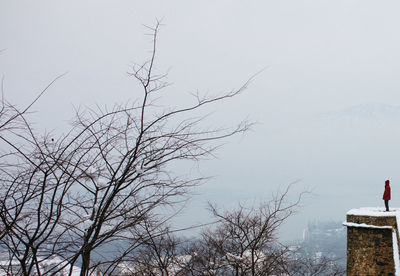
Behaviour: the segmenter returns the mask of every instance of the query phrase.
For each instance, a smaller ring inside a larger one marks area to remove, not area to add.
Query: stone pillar
[[[347,276],[358,275],[395,275],[395,263],[393,247],[393,240],[398,240],[398,236],[396,218],[396,212],[391,212],[385,213],[380,210],[376,210],[376,214],[370,211],[366,212],[361,212],[362,209],[353,209],[347,213],[347,220],[344,224],[347,228]],[[394,238],[393,233],[396,235]]]

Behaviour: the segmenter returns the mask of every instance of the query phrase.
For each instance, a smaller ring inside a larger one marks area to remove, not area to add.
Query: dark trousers
[[[389,200],[384,200],[386,209],[386,211],[389,211]]]

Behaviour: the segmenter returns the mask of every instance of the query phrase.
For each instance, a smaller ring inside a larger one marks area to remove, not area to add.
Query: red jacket
[[[389,183],[386,183],[385,186],[385,190],[383,196],[383,200],[390,200],[391,198],[391,192],[390,188]]]

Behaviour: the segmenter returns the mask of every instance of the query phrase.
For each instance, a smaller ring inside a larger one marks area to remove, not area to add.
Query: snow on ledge
[[[363,208],[352,209],[347,212],[347,215],[369,216],[382,217],[388,217],[395,216],[399,214],[400,214],[400,208],[394,208],[390,209],[387,213],[383,207],[361,207]]]
[[[352,227],[364,228],[377,229],[392,229],[392,226],[381,226],[369,225],[364,223],[360,224],[351,222],[343,222],[344,227],[345,226]]]
[[[396,276],[400,275],[400,261],[399,254],[398,243],[397,236],[395,231],[392,232],[393,249],[393,253],[395,268],[395,274]]]

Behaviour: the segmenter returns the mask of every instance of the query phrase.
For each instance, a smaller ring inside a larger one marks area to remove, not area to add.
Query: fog
[[[162,95],[163,103],[172,106],[181,106],[191,101],[190,93],[196,92],[213,94],[238,88],[257,73],[247,90],[241,95],[213,108],[213,123],[231,125],[246,117],[257,123],[248,134],[230,139],[217,153],[217,159],[200,163],[201,174],[215,176],[197,190],[190,204],[176,222],[183,225],[208,221],[207,201],[212,201],[223,207],[232,207],[239,201],[249,202],[266,199],[280,187],[296,181],[291,198],[303,190],[311,191],[304,199],[296,215],[290,219],[283,230],[282,237],[286,239],[300,238],[302,229],[310,219],[344,220],[347,209],[363,206],[383,206],[382,196],[385,178],[392,182],[392,206],[399,205],[400,165],[400,92],[400,68],[399,1],[344,0],[221,1],[131,1],[0,1],[0,72],[3,77],[3,91],[7,99],[21,106],[26,105],[56,77],[66,72],[35,105],[33,117],[38,128],[63,132],[73,113],[73,107],[103,105],[133,101],[141,96],[138,84],[127,74],[134,63],[141,63],[148,58],[151,48],[148,26],[154,26],[157,19],[162,21],[157,48],[157,72],[169,72],[167,80],[173,84]]]

